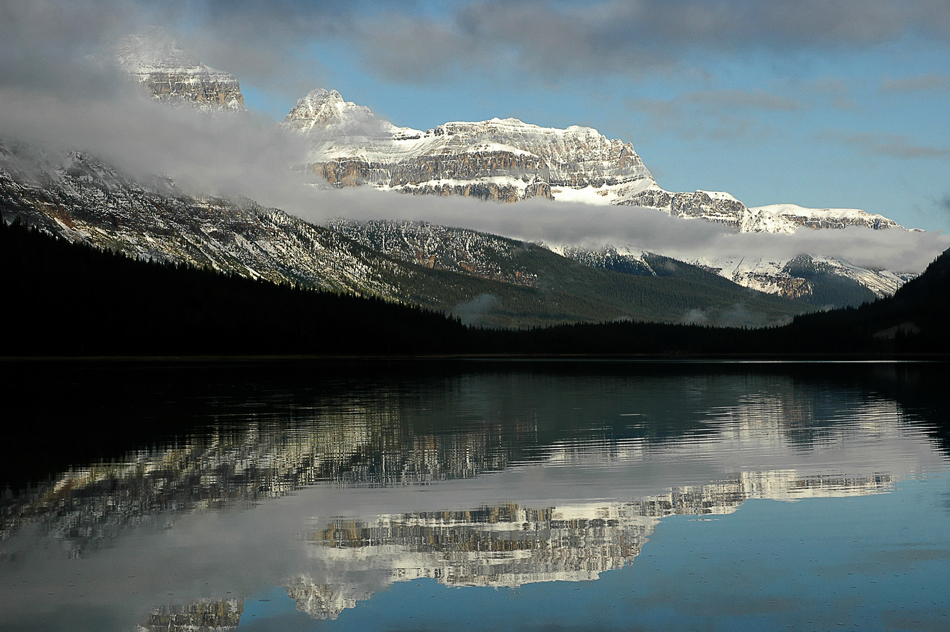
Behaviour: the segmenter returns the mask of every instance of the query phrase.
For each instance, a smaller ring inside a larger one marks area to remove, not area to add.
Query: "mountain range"
[[[470,230],[417,222],[335,220],[322,227],[247,199],[228,199],[184,194],[169,178],[136,179],[93,155],[77,151],[56,153],[13,140],[0,139],[0,210],[6,223],[18,219],[52,234],[153,261],[200,266],[245,277],[388,299],[454,314],[471,324],[519,327],[577,321],[642,320],[756,326],[780,324],[815,307],[854,305],[894,293],[913,273],[864,267],[816,252],[770,258],[727,255],[684,261],[622,244],[593,249],[570,243],[530,243]],[[376,117],[369,108],[345,101],[337,91],[317,89],[300,99],[279,126],[305,141],[308,151],[306,170],[319,176],[325,188],[365,186],[402,194],[475,197],[490,203],[517,202],[532,198],[649,208],[681,219],[714,222],[736,232],[790,233],[799,230],[832,230],[858,225],[876,230],[906,230],[891,220],[855,209],[806,209],[789,204],[750,208],[726,192],[671,193],[660,188],[631,143],[608,139],[590,127],[546,128],[511,119],[447,123],[425,131],[399,127]],[[113,50],[119,66],[159,102],[195,107],[214,116],[241,116],[246,111],[237,77],[205,66],[160,27],[121,40]]]
[[[334,187],[367,186],[414,195],[463,196],[498,202],[516,202],[538,197],[597,205],[638,206],[683,219],[699,219],[720,224],[738,232],[793,233],[799,229],[840,229],[856,226],[878,230],[903,228],[891,219],[856,209],[809,209],[787,203],[750,208],[726,192],[672,193],[661,189],[630,143],[608,139],[592,128],[573,126],[566,129],[545,128],[512,119],[447,123],[426,131],[398,127],[377,119],[368,108],[345,101],[337,91],[317,89],[298,101],[281,125],[305,135],[310,145],[308,169]],[[822,305],[851,304],[855,298],[833,297],[815,275],[802,275],[796,256],[771,258],[727,256],[700,258],[691,262],[747,287]],[[817,253],[802,253],[826,275],[848,280],[849,297],[858,296],[857,303],[892,293],[913,274],[863,267]],[[586,264],[610,268],[603,257],[628,259],[641,269],[643,251],[618,244],[601,251],[589,251],[574,244],[550,244],[556,252],[568,252]]]

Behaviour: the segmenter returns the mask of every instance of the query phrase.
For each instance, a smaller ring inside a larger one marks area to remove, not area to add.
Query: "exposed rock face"
[[[749,208],[728,193],[700,191],[692,193],[670,193],[657,187],[651,187],[632,195],[618,198],[616,204],[656,209],[676,217],[705,220],[726,225],[739,232],[795,233],[799,228],[820,229],[839,229],[854,226],[876,229],[903,228],[893,220],[857,209],[811,209],[789,204],[781,204]]]
[[[313,143],[311,169],[335,186],[367,185],[414,194],[461,195],[497,201],[512,202],[539,196],[553,199],[552,187],[648,186],[654,181],[630,143],[607,139],[594,129],[574,126],[563,130],[527,124],[515,119],[495,119],[475,123],[451,122],[426,131],[398,127],[375,118],[367,108],[344,101],[338,91],[313,90],[298,102],[285,119],[283,126],[306,133]]]
[[[531,246],[518,241],[465,229],[451,228],[419,222],[371,221],[366,222],[338,219],[330,223],[331,228],[364,246],[401,260],[431,268],[453,271],[529,287],[537,287],[540,281],[536,272],[512,262],[515,254]]]
[[[738,231],[747,228],[748,209],[739,201],[727,193],[699,191],[692,193],[671,193],[654,186],[632,195],[620,197],[615,203],[619,205],[636,206],[657,209],[676,217],[691,219],[701,219],[726,225]]]
[[[216,111],[245,112],[244,101],[237,78],[231,74],[211,68],[201,63],[193,53],[184,49],[177,40],[160,27],[152,26],[140,34],[125,36],[116,46],[114,52],[120,66],[140,81],[145,88],[158,100],[172,104],[188,104],[203,110]]]

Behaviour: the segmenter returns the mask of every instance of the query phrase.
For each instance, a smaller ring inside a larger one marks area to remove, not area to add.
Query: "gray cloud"
[[[9,0],[0,9],[0,82],[70,81],[70,67],[81,55],[149,24],[162,24],[207,64],[233,73],[261,90],[295,98],[326,81],[331,71],[312,58],[310,47],[315,42],[339,42],[342,53],[358,55],[367,69],[386,81],[434,84],[467,72],[494,73],[514,68],[523,81],[620,73],[628,76],[677,67],[686,59],[691,71],[702,74],[702,55],[764,51],[789,56],[808,50],[836,51],[866,48],[913,33],[950,44],[950,5],[937,0],[844,0],[832,3],[819,0],[756,2],[749,0],[602,0],[578,5],[557,0],[535,0],[515,3],[499,0],[457,2],[443,13],[427,13],[418,3],[364,0],[342,3],[331,0],[278,0],[267,2],[204,0],[170,3],[147,0],[80,0],[70,3],[54,0]],[[727,92],[707,95],[726,107],[733,98],[743,107],[784,110],[795,109],[795,102],[774,95]],[[887,83],[887,89],[900,89],[900,83]]]
[[[401,37],[403,27],[411,30],[408,41],[434,37],[436,25],[419,16],[418,3],[413,0],[398,2],[394,0],[272,0],[267,2],[216,0],[189,0],[164,11],[162,24],[169,25],[188,48],[195,51],[205,63],[231,72],[262,90],[287,97],[298,98],[316,86],[325,85],[331,70],[314,59],[309,47],[316,42],[341,42],[344,49],[353,40],[372,66],[378,68],[398,51],[411,57],[415,54]],[[431,49],[447,55],[452,50],[445,41],[442,48]],[[378,29],[368,29],[367,24],[379,25]],[[411,66],[408,59],[402,59],[402,64]]]
[[[388,81],[423,83],[438,83],[450,77],[460,67],[470,71],[479,59],[489,60],[494,54],[484,50],[478,39],[461,36],[449,26],[426,18],[416,19],[401,15],[389,15],[385,22],[373,24],[358,39],[361,57],[367,66]]]
[[[723,109],[745,108],[768,111],[791,111],[803,109],[803,105],[797,100],[787,97],[768,93],[762,90],[711,90],[713,91],[694,92],[684,96],[685,100],[696,105],[718,110]]]
[[[179,36],[187,47],[195,51],[205,63],[228,71],[264,90],[299,97],[317,85],[322,85],[329,71],[308,55],[307,47],[312,42],[351,32],[355,29],[355,15],[361,3],[344,3],[327,0],[304,2],[277,0],[269,2],[224,2],[217,0],[191,3],[190,19],[180,21]]]
[[[853,98],[851,87],[842,79],[834,77],[826,77],[815,81],[798,86],[798,90],[811,96],[813,102],[822,101],[837,109],[847,111],[856,111],[862,108]]]
[[[825,131],[815,135],[816,140],[836,142],[854,147],[863,154],[874,156],[885,156],[903,159],[950,158],[950,148],[945,148],[914,144],[904,136],[900,135],[880,132],[856,133],[848,133],[837,131]]]
[[[944,75],[932,74],[896,79],[888,79],[883,82],[881,86],[881,92],[886,94],[893,93],[905,94],[926,91],[945,91],[950,89],[950,77]]]
[[[82,0],[72,3],[63,3],[46,0],[11,0],[0,5],[0,87],[57,94],[76,99],[101,96],[115,90],[118,82],[109,60],[102,56],[103,50],[133,26],[142,12],[123,0],[105,0],[101,2]]]
[[[188,191],[207,194],[246,195],[275,206],[295,201],[301,180],[288,169],[303,162],[304,147],[275,128],[271,122],[251,115],[207,117],[188,107],[168,108],[149,99],[139,85],[118,68],[112,57],[112,48],[121,36],[141,29],[142,24],[156,19],[182,19],[186,16],[178,9],[127,0],[80,0],[71,4],[44,0],[14,0],[0,5],[0,141],[22,140],[51,151],[87,151],[135,176],[169,175]]]
[[[902,272],[920,272],[938,254],[950,247],[950,237],[939,233],[865,229],[856,227],[839,230],[800,230],[793,234],[735,233],[720,225],[698,220],[682,220],[654,210],[634,207],[598,206],[533,199],[511,205],[460,198],[408,196],[365,189],[347,189],[324,192],[299,214],[306,220],[321,223],[342,215],[358,220],[381,219],[422,221],[498,234],[527,241],[559,245],[572,244],[594,249],[607,245],[638,248],[688,261],[709,257],[735,256],[770,260],[789,259],[801,253],[838,257],[864,267],[884,268]],[[298,204],[295,208],[304,208],[307,204]]]
[[[620,72],[627,75],[672,67],[695,52],[732,54],[743,51],[766,51],[784,55],[809,50],[835,51],[866,48],[897,39],[909,33],[917,33],[946,44],[950,39],[950,5],[937,1],[913,2],[909,0],[847,0],[836,2],[817,0],[758,2],[747,0],[642,0],[635,2],[612,0],[577,5],[549,0],[512,3],[502,0],[466,3],[433,29],[430,19],[407,17],[393,30],[389,21],[372,23],[357,32],[364,57],[383,78],[396,77],[426,83],[454,68],[477,67],[490,68],[505,60],[543,77]],[[390,43],[384,56],[376,53],[379,41]]]
[[[153,101],[140,92],[139,86],[129,83],[125,92],[118,92],[103,100],[64,101],[52,96],[41,96],[0,89],[0,139],[24,141],[48,150],[62,152],[75,150],[89,152],[133,177],[170,176],[189,193],[229,196],[244,195],[274,206],[294,201],[290,193],[301,187],[301,176],[290,171],[291,166],[304,163],[304,148],[295,137],[283,133],[268,120],[234,114],[211,117],[188,107],[172,108]]]
[[[719,326],[728,327],[760,327],[777,324],[768,321],[767,317],[760,313],[754,312],[741,304],[736,304],[723,308],[713,308],[709,310],[704,310],[696,308],[687,310],[680,321],[685,324],[704,325],[715,323]],[[783,324],[791,322],[791,317],[785,317]]]
[[[10,0],[0,4],[0,87],[56,93],[74,98],[85,95],[102,97],[104,92],[114,89],[115,76],[111,68],[110,50],[119,38],[153,24],[165,26],[206,64],[228,71],[262,89],[299,96],[321,82],[327,71],[308,56],[306,48],[315,40],[356,30],[353,17],[360,10],[360,3],[274,1],[265,3],[206,0],[167,3],[148,0]]]
[[[692,139],[703,138],[715,140],[723,140],[743,137],[766,138],[771,131],[770,126],[758,121],[757,116],[759,112],[797,111],[806,109],[808,105],[796,99],[759,90],[708,90],[685,93],[669,100],[647,99],[643,98],[630,100],[627,105],[630,109],[647,115],[653,130],[675,132],[686,138]]]

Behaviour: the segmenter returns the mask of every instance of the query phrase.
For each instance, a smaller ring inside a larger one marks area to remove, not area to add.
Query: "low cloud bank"
[[[427,198],[361,189],[324,192],[306,208],[306,200],[292,211],[311,222],[322,223],[328,219],[327,212],[359,220],[380,219],[422,221],[483,231],[529,241],[538,241],[554,245],[577,245],[594,249],[607,246],[639,248],[683,260],[725,256],[778,260],[806,254],[838,257],[860,266],[903,272],[920,272],[939,254],[950,247],[950,236],[932,232],[913,232],[896,229],[874,230],[860,227],[818,230],[803,228],[794,234],[736,233],[723,226],[704,221],[674,218],[656,210],[633,207],[607,207],[542,200],[530,200],[513,204],[500,204],[460,198]]]

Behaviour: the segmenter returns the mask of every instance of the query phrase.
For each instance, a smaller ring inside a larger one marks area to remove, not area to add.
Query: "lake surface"
[[[944,364],[733,364],[467,361],[453,363],[96,365],[84,364],[4,366],[4,418],[17,421],[4,447],[6,492],[0,502],[0,627],[4,630],[512,630],[950,630],[950,421]]]

